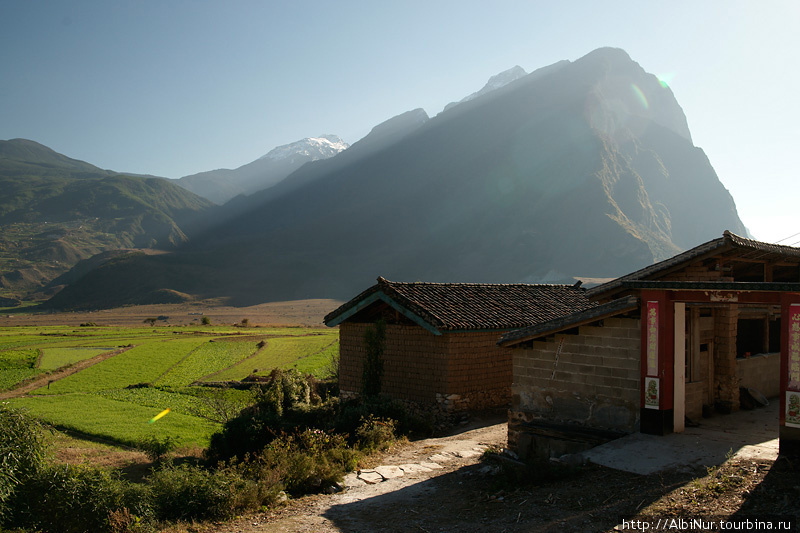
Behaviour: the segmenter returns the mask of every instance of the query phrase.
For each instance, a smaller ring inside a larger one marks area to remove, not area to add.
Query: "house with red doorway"
[[[685,425],[709,412],[726,413],[739,409],[741,388],[756,390],[779,398],[781,453],[800,454],[800,408],[792,407],[800,403],[800,248],[763,243],[726,232],[722,236],[676,256],[585,291],[585,296],[595,305],[503,334],[497,345],[512,350],[513,379],[511,408],[509,412],[509,447],[522,456],[553,456],[579,451],[614,437],[637,431],[659,435],[683,431]]]

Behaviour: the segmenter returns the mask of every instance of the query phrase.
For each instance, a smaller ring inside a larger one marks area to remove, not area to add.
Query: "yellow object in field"
[[[151,424],[163,417],[170,412],[170,408],[167,408],[154,417],[148,422],[151,423]]]

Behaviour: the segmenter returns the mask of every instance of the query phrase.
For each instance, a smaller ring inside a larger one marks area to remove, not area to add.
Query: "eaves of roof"
[[[640,300],[634,296],[626,296],[592,308],[528,327],[509,332],[502,336],[497,343],[500,346],[512,346],[569,329],[638,309]]]

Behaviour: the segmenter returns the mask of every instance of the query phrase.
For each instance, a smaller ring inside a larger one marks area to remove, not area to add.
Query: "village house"
[[[364,362],[366,356],[365,331],[382,318],[386,324],[381,390],[383,394],[438,412],[450,412],[509,406],[511,397],[512,367],[511,348],[496,346],[501,333],[546,321],[593,306],[579,285],[491,284],[455,283],[401,283],[379,278],[377,283],[326,316],[325,324],[340,327],[340,393],[345,398],[361,394]]]
[[[585,291],[592,305],[504,334],[497,345],[513,350],[512,404],[509,413],[509,447],[523,457],[533,455],[549,457],[575,452],[615,437],[637,431],[658,435],[683,431],[686,423],[692,423],[711,413],[727,413],[739,409],[741,391],[780,399],[780,453],[800,454],[800,248],[763,243],[725,232],[722,238],[712,240],[676,256]]]

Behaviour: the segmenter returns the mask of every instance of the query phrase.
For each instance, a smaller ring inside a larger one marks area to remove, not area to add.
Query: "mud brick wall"
[[[496,343],[503,332],[493,331],[489,332],[456,332],[444,334],[448,339],[448,366],[446,391],[451,398],[452,406],[447,405],[446,410],[471,410],[510,405],[511,396],[512,368],[512,349],[498,347]]]
[[[448,412],[506,406],[510,403],[511,371],[511,349],[497,347],[496,343],[502,332],[469,332],[447,333],[437,336],[418,326],[402,325],[387,325],[382,392],[398,399],[407,400],[431,406],[431,410]],[[365,355],[364,333],[371,325],[346,322],[340,325],[340,388],[343,398],[360,393]]]
[[[513,351],[512,407],[509,413],[509,447],[524,457],[529,451],[516,449],[524,423],[539,419],[594,428],[631,432],[638,430],[640,407],[641,328],[639,319],[612,318],[604,320],[604,326],[581,326],[577,335],[558,335],[546,341],[534,341],[532,348],[518,348]],[[563,337],[563,345],[557,358],[558,344]]]
[[[769,354],[762,354],[742,359],[737,359],[736,363],[737,367],[737,375],[740,381],[740,386],[748,388],[753,388],[759,391],[767,398],[773,398],[779,396],[780,392],[780,353],[771,353]]]

